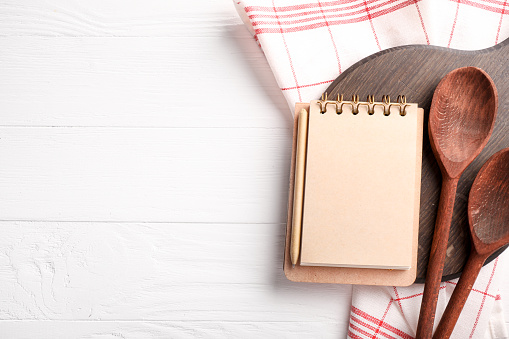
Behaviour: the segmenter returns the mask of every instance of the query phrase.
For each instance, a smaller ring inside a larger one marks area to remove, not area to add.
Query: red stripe
[[[398,298],[400,299],[395,299],[396,301],[410,299],[415,297],[422,296],[423,294],[422,292],[420,293],[405,297]],[[446,288],[444,287],[446,286],[442,286],[442,287],[439,288],[441,289]]]
[[[319,20],[325,17],[325,15],[319,15],[321,16],[316,16],[295,20],[285,21],[281,21],[281,25],[294,25],[307,22]],[[357,14],[365,13],[365,9],[360,9],[362,10],[354,11],[356,12],[343,13],[332,15],[328,15],[329,18],[352,17]],[[254,20],[253,22],[252,20],[252,26],[274,26],[276,22],[272,21],[258,21]]]
[[[277,7],[275,9],[278,13],[279,11],[281,17],[286,17],[286,15],[280,12],[288,12],[302,10],[304,9],[324,7],[333,7],[332,9],[325,9],[325,11],[333,11],[337,9],[334,6],[338,7],[339,6],[347,4],[351,4],[352,2],[348,0],[339,0],[341,1],[326,2],[322,2],[321,6],[316,3],[311,3],[291,6]],[[486,5],[487,4],[502,6],[504,5],[504,1],[488,0],[477,1],[464,0],[460,0],[459,3],[467,4],[476,7],[487,9],[501,13],[503,9]],[[246,6],[245,10],[248,15],[251,12],[266,12],[271,13],[275,10],[273,7],[257,6]],[[362,1],[357,5],[351,5],[351,9],[362,5]],[[292,16],[294,14],[288,14],[288,16]],[[456,0],[452,0],[450,1],[459,2]]]
[[[372,331],[375,331],[376,329],[375,327],[368,324],[364,322],[356,317],[352,315],[351,315],[350,319],[350,323],[349,326],[353,329],[369,337],[370,335],[369,333],[364,331],[352,323],[353,322],[357,323]],[[387,338],[395,338],[384,332],[380,332],[380,336],[381,335]]]
[[[356,326],[352,324],[349,325],[349,326],[352,332],[355,331],[365,336],[369,336],[371,335],[367,332]]]
[[[397,335],[405,339],[414,339],[413,337],[406,333],[386,323],[381,321],[381,320],[376,318],[353,306],[351,306],[351,311],[355,314],[373,323],[378,325],[381,322],[381,327],[392,332]]]
[[[425,35],[426,40],[428,45],[430,45],[429,37],[428,36],[423,19],[418,5],[418,1],[416,0],[415,0],[415,4],[419,17],[423,31]]]
[[[391,305],[392,305],[393,301],[393,299],[391,298],[385,311],[378,325],[378,327],[372,337],[372,339],[375,339],[377,334],[380,330],[380,328],[389,310]]]
[[[496,297],[498,296],[493,295],[477,289],[472,288],[471,290],[485,295],[489,297],[494,298],[496,301]],[[458,284],[450,281],[447,281],[445,282],[453,285],[457,285]]]
[[[374,26],[372,20],[372,18],[370,14],[369,9],[367,5],[367,2],[364,0],[365,7],[366,11],[369,21],[373,34],[379,50],[381,50],[381,49],[377,35],[375,31]]]
[[[357,339],[364,339],[359,336],[355,334],[349,330],[348,335],[350,338]]]
[[[483,297],[474,325],[470,334],[469,339],[473,337],[475,331],[478,324],[479,319],[485,303],[486,298],[486,294],[488,291],[494,275],[498,262],[498,258],[497,258],[494,263],[493,269],[485,290],[485,294]]]
[[[396,299],[395,299],[398,303],[401,310],[402,315],[404,316],[403,308],[402,307],[401,300],[398,293],[396,286],[394,286],[393,289],[394,289],[395,295],[398,298]]]
[[[365,336],[368,336],[369,338],[370,334],[369,333],[356,326],[352,324],[350,324],[351,329],[356,331]],[[380,332],[380,335],[386,338],[391,339],[396,339],[396,338],[387,334],[383,332]]]
[[[245,9],[246,13],[255,11],[266,12],[271,12],[275,10],[279,12],[295,11],[310,8],[315,8],[322,7],[316,3],[308,3],[306,4],[302,4],[289,6],[277,7],[253,6],[246,6]],[[334,6],[350,3],[352,1],[344,0],[339,1],[325,2],[321,6]]]
[[[488,3],[496,5],[503,6],[504,3],[502,1],[492,0],[480,0],[480,2]]]
[[[257,34],[255,33],[253,36],[255,41],[260,48],[261,48],[261,45],[258,38]]]
[[[333,8],[325,9],[321,7],[319,10],[314,10],[302,12],[293,13],[289,14],[284,14],[278,13],[280,18],[293,18],[310,15],[320,14],[322,10],[326,13],[331,12],[345,11],[353,9],[360,7],[364,7],[362,3],[352,5],[349,1],[345,1],[346,4],[350,4],[349,6],[338,8],[339,7]],[[271,11],[264,14],[252,14],[248,15],[249,19],[264,18],[274,18],[273,11]]]
[[[269,27],[263,28],[259,28],[255,29],[256,34],[273,33],[281,33],[281,31],[288,33],[302,31],[319,28],[326,26],[325,22],[320,22],[312,24],[294,27],[282,28]],[[414,4],[414,0],[407,0],[392,7],[384,9],[374,13],[370,13],[371,19],[388,14],[400,9],[408,6]],[[339,25],[343,24],[363,22],[369,19],[368,15],[364,15],[359,17],[339,20],[331,21],[328,22],[329,26]]]
[[[327,18],[350,17],[354,17],[354,16],[362,13],[366,13],[366,5],[354,5],[356,6],[351,6],[341,9],[333,9],[320,11],[308,12],[296,13],[286,16],[294,18],[302,17],[317,14],[312,17],[308,17],[301,19],[297,20],[281,21],[281,25],[295,25],[295,24],[318,20],[323,17],[325,17],[324,13],[331,11],[337,14],[332,15],[327,13]],[[373,6],[372,4],[368,6],[369,10],[374,10],[385,6],[390,4],[395,1],[390,0],[378,4]],[[275,25],[275,21],[260,21],[252,20],[252,26],[267,25]],[[359,8],[357,7],[363,7],[359,10],[350,12],[345,11],[348,9]],[[273,14],[268,18],[277,19]],[[249,17],[255,19],[256,14]],[[283,17],[278,13],[279,20]],[[268,17],[268,14],[263,16]]]
[[[453,20],[453,25],[451,30],[450,37],[448,44],[448,48],[450,47],[451,43],[455,28],[457,20],[459,9],[460,4],[460,0],[457,0],[457,6],[454,21]]]
[[[337,60],[339,73],[337,74],[341,74],[342,70],[341,69],[341,65],[339,57],[338,52],[334,39],[333,35],[332,35],[330,27],[325,16],[324,12],[322,11],[322,14],[324,19],[326,23],[330,38],[331,38],[332,43],[336,57]],[[319,5],[320,3],[320,1],[318,0]],[[321,8],[319,9],[323,10]]]
[[[422,291],[421,293],[415,294],[410,296],[404,297],[398,298],[400,299],[395,299],[395,301],[410,299],[416,297],[423,295]],[[441,286],[440,286],[439,290],[442,290],[446,288],[446,287],[447,286],[443,285]]]
[[[464,4],[498,13],[506,14],[508,12],[503,8],[499,8],[483,4],[484,3],[496,5],[503,6],[503,2],[494,0],[485,0],[481,3],[473,1],[465,0],[450,0]],[[292,14],[283,14],[280,12],[285,12],[301,10],[311,8],[316,8],[321,7],[315,3],[307,3],[309,4],[296,5],[292,6],[276,7],[276,11],[280,13],[280,17],[293,17],[294,15],[298,16],[298,13]],[[270,7],[258,6],[246,6],[245,9],[246,13],[251,17],[251,15],[257,16],[262,14],[253,14],[249,15],[250,12],[273,12],[274,8]],[[322,3],[322,7],[338,6],[351,3],[347,0],[342,0],[338,1],[328,2]],[[324,9],[324,11],[335,11],[336,7],[331,9]],[[360,5],[351,5],[352,9]]]
[[[506,8],[499,8],[491,6],[490,6],[476,2],[467,0],[459,0],[459,3],[467,5],[485,10],[497,13],[501,13],[502,15],[507,14],[507,10],[504,9]],[[489,3],[502,5],[502,3],[487,1]]]
[[[286,51],[289,60],[291,71],[292,69],[293,76],[297,89],[299,100],[300,101],[302,101],[299,84],[298,83],[295,70],[293,64],[290,54],[284,35],[283,31],[280,24],[279,25],[279,20],[278,18],[278,22],[280,29],[281,34]],[[274,7],[274,12],[277,12],[276,11],[274,4],[274,0],[272,0],[272,3]],[[277,13],[276,13],[276,17],[277,17]]]
[[[503,6],[503,1],[491,0],[470,0],[471,3],[476,3],[481,6],[487,6],[484,4],[491,4],[497,6]]]
[[[499,35],[501,28],[502,22],[504,15],[506,3],[508,1],[504,1],[502,12],[502,13],[500,17],[499,23],[496,35],[495,44],[497,44],[498,43]]]
[[[316,83],[305,85],[298,86],[294,87],[280,88],[280,89],[284,91],[285,90],[289,90],[301,88],[316,86],[324,84],[333,82],[335,80],[326,80],[328,81],[324,81]]]

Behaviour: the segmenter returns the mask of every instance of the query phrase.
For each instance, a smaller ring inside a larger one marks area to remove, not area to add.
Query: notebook
[[[329,100],[314,101],[310,103],[307,131],[307,141],[304,161],[297,161],[295,166],[305,172],[302,192],[297,192],[293,208],[300,207],[302,211],[301,228],[300,266],[319,266],[357,268],[408,270],[415,264],[414,259],[417,249],[416,242],[420,188],[423,110],[399,97],[397,103],[391,103],[387,96],[380,102],[375,102],[371,96],[366,102],[359,102],[357,96],[353,101]]]

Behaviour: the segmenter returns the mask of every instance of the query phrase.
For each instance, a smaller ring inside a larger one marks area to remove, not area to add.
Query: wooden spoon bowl
[[[469,221],[473,244],[475,251],[481,255],[489,255],[509,242],[509,148],[506,148],[493,156],[480,171],[471,189],[468,203]]]
[[[486,144],[493,128],[497,109],[497,94],[492,80],[484,71],[475,67],[464,67],[451,72],[439,84],[433,98],[429,123],[430,139],[435,154],[440,156],[438,163],[443,173],[445,170],[451,178],[458,177],[479,153]]]

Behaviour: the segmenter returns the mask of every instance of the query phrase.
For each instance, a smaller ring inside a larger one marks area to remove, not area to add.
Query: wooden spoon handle
[[[417,329],[417,339],[432,339],[432,334],[438,295],[441,282],[447,247],[450,227],[452,219],[457,186],[459,179],[444,176],[443,178],[440,199],[431,250],[430,257],[427,268],[426,279]]]
[[[460,279],[448,303],[445,311],[442,317],[433,337],[435,339],[445,339],[450,337],[452,333],[456,323],[465,304],[473,285],[486,258],[472,251],[464,268]]]

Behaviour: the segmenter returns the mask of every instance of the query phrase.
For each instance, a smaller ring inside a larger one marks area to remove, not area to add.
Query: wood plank
[[[205,338],[308,338],[316,337],[325,338],[345,338],[347,325],[341,322],[290,321],[286,322],[276,321],[257,322],[189,321],[130,321],[126,322],[116,321],[0,321],[0,327],[3,331],[3,335],[7,338],[26,339],[33,339],[35,334],[38,339],[63,339],[76,338],[99,339],[144,339],[148,338],[155,339],[180,338],[184,339]]]
[[[232,1],[177,1],[157,0],[133,1],[111,0],[107,1],[93,0],[84,2],[77,0],[49,0],[45,1],[29,0],[22,1],[10,0],[2,0],[0,15],[0,36],[113,36],[117,37],[134,36],[215,36],[223,34],[225,29],[234,25],[241,25],[241,21],[237,14]]]
[[[262,52],[244,28],[242,37],[234,37],[227,33],[220,37],[204,37],[90,38],[0,37],[0,72],[2,80],[0,84],[0,110],[2,114],[1,125],[18,126],[107,126],[134,127],[245,127],[290,128],[291,115],[285,100],[278,87]]]
[[[285,223],[290,157],[290,130],[247,128],[204,128],[198,129],[160,128],[9,128],[0,128],[0,202],[1,220],[92,221],[216,222]]]
[[[127,320],[208,321],[212,323],[240,321],[245,322],[307,322],[338,323],[346,321],[350,306],[351,285],[299,284],[286,280],[283,273],[283,240],[284,224],[181,224],[71,223],[37,222],[0,222],[2,233],[0,242],[0,318],[8,320]]]

